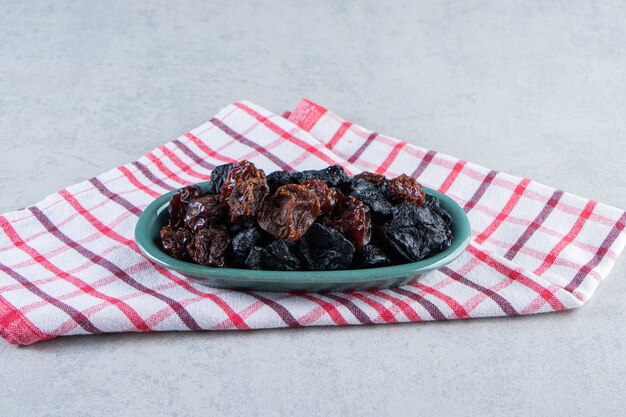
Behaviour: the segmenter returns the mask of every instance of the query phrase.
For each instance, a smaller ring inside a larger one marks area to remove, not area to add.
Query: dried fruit
[[[281,171],[276,171],[271,173],[267,175],[267,182],[269,187],[272,194],[280,187],[287,184],[293,183],[292,177],[292,173],[288,171],[283,170]]]
[[[362,179],[357,179],[354,183],[354,188],[352,195],[369,206],[373,214],[381,218],[388,218],[391,213],[392,206],[385,198],[382,192],[370,182]]]
[[[161,240],[164,250],[175,258],[180,259],[184,259],[188,258],[186,247],[192,237],[192,233],[188,230],[183,228],[179,229],[176,229],[166,224],[160,231]]]
[[[208,185],[206,193],[209,194],[219,194],[221,190],[223,184],[226,178],[235,164],[230,163],[215,167],[211,173],[211,177]]]
[[[183,227],[188,204],[192,199],[202,196],[202,191],[198,185],[191,185],[183,188],[174,194],[170,201],[169,208],[170,217],[169,220],[169,225],[175,228]]]
[[[337,165],[318,170],[309,170],[293,173],[292,174],[292,178],[293,182],[300,183],[310,179],[316,179],[325,182],[330,187],[336,187],[347,193],[349,193],[352,189],[352,184],[350,179],[343,168]]]
[[[265,178],[253,178],[237,183],[234,187],[228,199],[229,215],[229,221],[232,223],[239,223],[247,219],[255,216],[263,201],[269,193],[269,188]]]
[[[194,235],[187,247],[187,251],[192,259],[197,263],[212,266],[221,267],[227,265],[226,255],[231,242],[231,239],[225,227],[220,225],[217,225],[209,228],[202,229]]]
[[[451,232],[445,221],[439,216],[426,207],[420,207],[407,203],[403,203],[393,209],[392,220],[384,226],[385,235],[393,252],[408,261],[419,261],[442,251],[450,246],[452,238]]]
[[[329,187],[323,182],[319,180],[314,179],[310,179],[301,183],[300,185],[309,189],[314,192],[319,201],[321,213],[325,215],[330,213],[334,209],[337,199],[337,195],[335,189]]]
[[[452,219],[449,213],[445,209],[441,208],[439,200],[435,197],[428,195],[427,194],[424,206],[430,208],[432,212],[436,213],[438,215],[449,225],[452,223]]]
[[[346,269],[350,267],[355,250],[354,246],[338,231],[334,229],[315,222],[308,230],[300,240],[300,250],[306,262],[308,268],[314,270],[333,270]]]
[[[368,244],[360,250],[355,253],[353,266],[359,268],[366,268],[388,266],[392,264],[389,258],[385,253],[381,247],[375,245]]]
[[[298,257],[292,253],[285,241],[278,239],[273,242],[265,248],[262,248],[257,246],[253,247],[246,261],[246,265],[250,268],[255,269],[279,270],[286,271],[299,270],[301,266]]]
[[[385,192],[387,187],[387,179],[384,175],[370,172],[363,172],[358,174],[353,177],[353,183],[355,179],[356,180],[363,180],[367,181],[373,185],[378,189]]]
[[[288,184],[279,188],[274,195],[264,201],[257,215],[257,220],[261,228],[276,238],[292,242],[298,240],[306,231],[319,215],[320,211],[320,206],[317,198],[314,192],[303,186],[294,184]]]
[[[225,200],[229,197],[236,184],[250,179],[257,178],[265,179],[265,172],[256,168],[254,164],[246,160],[244,160],[233,166],[232,168],[226,177],[221,187],[220,193],[221,197]]]
[[[353,196],[348,196],[341,199],[331,216],[326,218],[324,223],[329,226],[340,231],[352,242],[357,249],[359,249],[366,245],[370,240],[372,231],[371,224],[371,216],[369,207],[365,204]]]
[[[215,194],[216,195],[208,195],[191,200],[188,204],[184,222],[186,227],[190,229],[194,233],[201,229],[223,220],[228,208],[227,204],[223,202],[219,195]]]
[[[403,174],[388,181],[388,195],[391,201],[395,203],[401,203],[406,202],[418,206],[422,206],[425,201],[425,194],[421,186],[415,178]]]
[[[237,234],[232,241],[232,247],[235,263],[240,266],[244,265],[252,248],[255,246],[261,237],[261,232],[255,227],[251,227]]]

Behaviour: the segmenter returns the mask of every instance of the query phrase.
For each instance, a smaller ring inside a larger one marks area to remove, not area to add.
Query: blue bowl
[[[432,257],[416,262],[393,266],[363,269],[331,271],[273,271],[210,267],[176,259],[164,252],[160,240],[160,229],[167,224],[169,219],[168,204],[175,190],[158,198],[147,207],[138,220],[135,230],[135,239],[138,246],[145,256],[153,262],[187,277],[209,287],[245,290],[280,292],[296,291],[319,292],[376,289],[381,289],[403,285],[415,280],[427,273],[447,265],[463,253],[470,241],[471,233],[469,221],[463,209],[453,200],[447,196],[424,186],[425,193],[439,199],[440,204],[452,217],[451,227],[453,238],[451,246],[444,251]],[[205,190],[208,182],[198,184]]]

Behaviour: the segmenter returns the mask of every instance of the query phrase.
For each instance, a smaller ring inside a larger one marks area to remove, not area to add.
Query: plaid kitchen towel
[[[576,308],[583,304],[611,269],[625,244],[625,212],[523,179],[496,172],[371,132],[341,119],[320,106],[305,100],[288,116],[289,121],[247,101],[230,104],[205,124],[128,164],[55,193],[34,206],[0,216],[0,333],[9,343],[28,344],[58,336],[133,331],[209,330],[384,323],[527,314]],[[302,170],[340,164],[351,174],[367,169],[393,176],[402,172],[414,174],[424,184],[445,192],[464,206],[473,226],[473,242],[466,253],[454,263],[407,286],[390,290],[324,294],[293,294],[242,292],[207,288],[145,260],[133,240],[134,225],[142,210],[157,196],[184,185],[206,180],[216,165],[246,158],[268,172],[278,169]]]

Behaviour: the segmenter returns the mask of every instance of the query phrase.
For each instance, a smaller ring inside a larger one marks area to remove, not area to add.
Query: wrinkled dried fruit
[[[422,206],[425,201],[425,194],[421,186],[415,178],[403,174],[388,181],[388,197],[395,203],[401,203],[406,202],[418,206]]]
[[[256,227],[252,227],[237,234],[232,241],[232,246],[235,263],[240,266],[243,266],[251,250],[261,238],[261,232]]]
[[[211,174],[210,180],[207,189],[206,194],[219,194],[221,190],[223,184],[226,178],[235,164],[230,163],[215,167]]]
[[[185,226],[190,229],[194,233],[201,229],[223,220],[228,208],[227,204],[222,201],[219,195],[207,195],[205,196],[191,200],[188,205],[185,217]]]
[[[337,270],[349,268],[352,262],[355,249],[353,245],[338,231],[332,228],[316,223],[315,222],[308,230],[300,240],[300,250],[302,255],[306,261],[308,268],[314,270]]]
[[[188,258],[186,247],[192,237],[192,233],[186,229],[176,229],[166,224],[160,231],[161,240],[164,250],[175,258],[180,259],[184,259]]]
[[[339,202],[331,216],[325,218],[325,224],[343,233],[354,245],[358,250],[370,242],[372,230],[370,210],[368,206],[353,196],[346,196]]]
[[[188,204],[192,199],[202,196],[202,191],[198,185],[191,185],[183,188],[174,194],[170,201],[169,208],[170,217],[169,220],[169,225],[175,228],[183,227]]]
[[[233,189],[228,199],[229,215],[229,221],[232,223],[238,223],[255,216],[263,201],[269,193],[269,188],[265,178],[254,178],[237,183]]]
[[[299,270],[301,266],[298,257],[291,252],[285,241],[278,239],[273,242],[265,248],[262,248],[257,246],[253,247],[246,261],[246,265],[252,269],[258,269],[275,270],[288,271]]]
[[[300,185],[309,189],[314,192],[319,201],[321,213],[325,215],[331,213],[335,206],[337,199],[337,195],[335,189],[330,188],[322,181],[313,179],[309,179],[301,183]]]
[[[394,207],[391,221],[383,227],[390,247],[396,254],[408,261],[419,261],[442,251],[450,246],[452,237],[451,231],[445,221],[439,216],[426,207],[420,207],[407,203]]]
[[[220,225],[217,225],[213,227],[202,229],[194,235],[187,247],[187,251],[192,259],[197,263],[205,265],[221,267],[226,265],[226,257],[229,246],[232,241],[225,227]]]
[[[254,164],[246,160],[244,160],[232,167],[232,168],[226,177],[220,191],[221,197],[225,200],[229,197],[236,184],[250,179],[257,178],[265,179],[265,172],[256,168]]]
[[[292,242],[298,240],[306,231],[319,215],[320,211],[320,206],[317,198],[314,192],[300,185],[293,184],[289,184],[279,188],[274,195],[264,201],[257,215],[257,220],[261,228],[276,238]]]
[[[424,206],[430,208],[432,212],[436,213],[438,215],[449,225],[452,223],[452,219],[449,213],[445,209],[441,208],[439,200],[435,197],[428,195],[427,194]]]
[[[364,268],[379,267],[391,265],[391,262],[389,258],[385,253],[382,248],[375,245],[370,244],[363,247],[362,249],[355,253],[355,257],[354,261],[353,266],[359,268]]]
[[[386,191],[387,183],[387,178],[383,175],[370,172],[363,172],[358,174],[353,177],[353,180],[359,180],[359,179],[367,181],[383,192]]]
[[[281,171],[276,171],[271,173],[267,175],[267,182],[270,189],[270,193],[274,193],[278,188],[284,185],[292,183],[292,173],[288,171],[283,170]]]
[[[391,213],[392,206],[385,198],[382,192],[371,183],[368,181],[361,179],[357,179],[354,183],[354,188],[352,195],[369,206],[373,214],[381,218],[388,218]]]
[[[352,182],[342,167],[335,165],[319,170],[308,170],[292,173],[293,182],[300,183],[310,179],[316,179],[325,182],[330,187],[336,187],[347,193],[349,193],[352,189]]]

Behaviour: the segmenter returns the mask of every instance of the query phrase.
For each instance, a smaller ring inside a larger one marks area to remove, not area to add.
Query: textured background
[[[171,2],[40,2],[32,6],[0,0],[0,212],[31,204],[53,191],[131,160],[200,123],[233,100],[248,99],[277,112],[293,106],[301,96],[308,97],[369,128],[516,175],[526,176],[563,189],[621,207],[626,206],[625,154],[626,150],[626,4],[622,2],[400,1],[392,2],[186,2],[172,7]],[[624,416],[626,376],[626,263],[623,257],[583,310],[532,317],[344,328],[296,329],[275,331],[94,336],[57,339],[21,349],[0,342],[0,414],[61,416],[114,415],[337,415]]]

